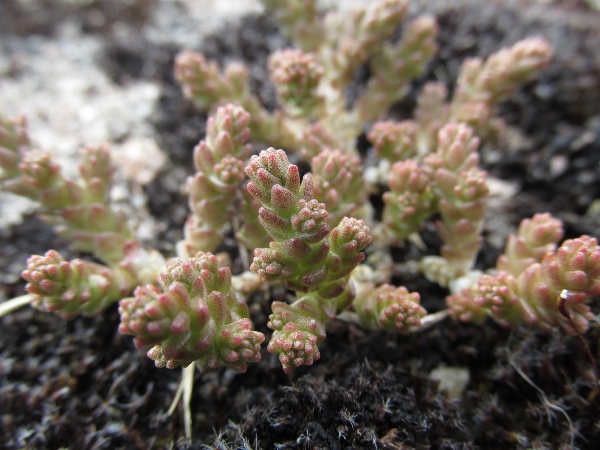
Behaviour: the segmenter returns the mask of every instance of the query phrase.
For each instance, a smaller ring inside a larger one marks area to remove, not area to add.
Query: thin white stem
[[[362,327],[363,326],[361,321],[358,315],[353,311],[344,310],[339,314],[336,317],[336,319]]]
[[[449,311],[450,310],[446,309],[427,315],[421,319],[421,326],[413,331],[420,331],[440,322],[449,316]]]
[[[15,310],[27,305],[31,302],[34,297],[30,294],[25,294],[27,295],[20,296],[4,302],[0,304],[0,317],[10,313]]]
[[[168,411],[167,410],[167,415],[172,415],[176,408],[183,392],[183,388],[184,384],[183,379],[183,371],[182,373],[182,378],[177,389],[174,397]]]
[[[184,414],[184,427],[186,436],[191,442],[192,436],[192,426],[191,403],[192,391],[193,391],[195,364],[192,364],[183,370],[183,382],[184,386],[183,390]]]
[[[410,329],[409,333],[416,333],[422,331],[443,320],[449,316],[449,310],[446,309],[435,313],[429,314],[425,316],[421,319],[421,326]],[[358,314],[352,311],[344,311],[336,316],[336,319],[340,319],[346,322],[355,324],[362,327],[363,325]]]
[[[169,409],[166,415],[172,415],[183,395],[184,421],[185,437],[191,441],[192,437],[191,399],[194,381],[194,373],[195,365],[192,364],[182,370],[182,376],[181,380]]]

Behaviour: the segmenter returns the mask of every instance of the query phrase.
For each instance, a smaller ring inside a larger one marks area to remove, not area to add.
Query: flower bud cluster
[[[561,223],[547,214],[540,214],[522,222],[517,235],[509,238],[505,252],[498,260],[496,272],[490,275],[483,275],[475,286],[451,295],[447,300],[451,313],[461,320],[481,322],[488,314],[501,324],[508,327],[523,323],[545,329],[561,326],[569,333],[584,333],[593,317],[588,305],[582,304],[589,298],[600,293],[600,247],[595,239],[588,236],[567,240],[557,250],[555,244],[562,234]]]
[[[36,255],[30,257],[27,262],[27,268],[23,271],[22,276],[28,283],[26,287],[27,292],[32,295],[31,305],[43,311],[53,312],[68,320],[80,314],[91,316],[100,314],[111,304],[128,294],[135,286],[138,279],[126,270],[117,267],[111,268],[98,264],[78,259],[67,261],[56,251],[50,250],[44,256]]]
[[[389,284],[384,284],[378,287],[367,290],[363,288],[362,295],[356,297],[352,305],[353,309],[358,315],[363,325],[371,329],[386,331],[394,331],[402,334],[406,334],[421,326],[421,319],[428,313],[420,304],[420,295],[415,292],[411,293],[404,287],[396,287]]]
[[[220,73],[218,65],[214,62],[206,60],[203,55],[190,51],[186,51],[177,55],[175,62],[175,76],[179,83],[183,86],[186,97],[192,98],[202,107],[207,108],[218,103],[224,98],[238,102],[248,95],[247,88],[248,73],[244,67],[238,64],[232,64],[226,67],[223,74]]]
[[[138,286],[134,293],[134,297],[121,300],[119,309],[121,316],[120,333],[133,335],[137,347],[153,346],[148,355],[160,367],[174,368],[180,365],[186,367],[195,362],[204,373],[223,365],[239,372],[246,372],[247,364],[261,360],[260,345],[264,339],[264,334],[252,330],[246,303],[239,301],[231,291],[231,274],[229,268],[220,268],[216,257],[212,254],[199,252],[195,257],[185,260],[177,259],[169,262],[159,278],[160,288],[153,285]]]
[[[415,122],[409,120],[400,122],[389,121],[384,121],[376,122],[371,129],[367,137],[372,144],[376,153],[380,158],[384,158],[391,162],[399,161],[415,157],[418,150],[418,128]]]
[[[247,187],[249,192],[263,205],[259,210],[259,220],[273,240],[268,248],[256,248],[251,270],[259,274],[264,282],[282,280],[289,289],[303,293],[295,303],[290,306],[277,304],[274,308],[270,323],[275,327],[269,350],[280,354],[280,359],[286,371],[299,364],[311,364],[318,356],[317,346],[324,338],[324,325],[333,318],[338,307],[347,307],[353,299],[353,288],[349,282],[349,274],[364,258],[362,251],[370,242],[369,230],[362,221],[345,217],[331,233],[326,222],[328,215],[323,204],[314,199],[314,188],[310,174],[305,175],[301,183],[298,168],[290,163],[284,151],[270,148],[252,157],[246,171],[251,180]],[[310,326],[294,322],[300,315]]]
[[[416,160],[402,160],[393,164],[389,174],[388,181],[390,191],[384,193],[382,198],[385,204],[382,222],[390,241],[397,241],[401,242],[411,234],[419,230],[425,219],[434,213],[437,205],[437,200],[431,188],[431,171],[428,166],[419,164]]]
[[[306,53],[293,48],[273,53],[269,60],[269,66],[271,77],[276,87],[279,101],[286,111],[292,117],[314,117],[319,115],[321,111],[323,100],[317,90],[320,82],[324,74],[324,70],[314,54]]]
[[[285,372],[289,373],[293,369],[302,365],[311,365],[321,357],[318,346],[326,337],[325,324],[331,321],[335,316],[335,307],[321,301],[313,295],[305,297],[291,305],[277,301],[272,303],[272,313],[269,317],[268,327],[274,330],[273,336],[268,345],[268,351],[272,353],[278,353],[280,361]]]
[[[346,216],[357,216],[358,208],[367,202],[366,193],[362,187],[362,163],[359,157],[336,150],[325,148],[319,155],[312,158],[311,167],[315,198],[324,204],[328,212],[327,223],[331,228]]]

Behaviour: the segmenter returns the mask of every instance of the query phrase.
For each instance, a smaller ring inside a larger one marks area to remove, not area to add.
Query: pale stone
[[[460,367],[453,367],[439,366],[430,372],[429,377],[431,379],[439,382],[438,389],[440,392],[444,392],[451,399],[460,399],[462,396],[470,380],[470,373],[468,368]]]

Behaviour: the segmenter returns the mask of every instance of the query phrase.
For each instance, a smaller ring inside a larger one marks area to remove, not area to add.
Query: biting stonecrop
[[[246,372],[247,364],[261,360],[260,345],[264,340],[264,334],[252,330],[247,304],[238,298],[231,288],[231,270],[220,266],[217,257],[210,253],[200,252],[192,258],[184,260],[176,259],[169,262],[159,276],[159,287],[152,285],[138,286],[134,292],[134,297],[121,300],[119,310],[121,316],[120,333],[134,335],[136,347],[152,346],[148,354],[158,367],[174,368],[180,365],[186,367],[195,362],[202,372],[207,372],[222,365],[239,372]]]
[[[330,232],[327,222],[328,214],[323,203],[319,203],[314,197],[312,175],[306,173],[301,182],[298,167],[290,163],[284,151],[270,148],[252,157],[246,171],[251,180],[246,189],[262,204],[258,215],[260,222],[272,239],[269,248],[255,249],[251,270],[259,274],[264,282],[282,281],[287,288],[299,292],[298,299],[290,305],[282,302],[273,302],[268,325],[274,332],[268,347],[269,352],[279,353],[281,362],[286,372],[300,365],[311,364],[320,357],[318,346],[325,338],[325,325],[354,300],[354,288],[349,278],[352,271],[364,258],[363,250],[371,241],[368,228],[362,221],[346,217]]]
[[[239,184],[245,179],[244,170],[245,162],[249,155],[251,148],[248,142],[250,135],[249,124],[250,114],[240,107],[229,104],[217,109],[214,115],[208,118],[206,137],[194,149],[193,157],[196,173],[188,178],[186,187],[189,195],[189,205],[192,212],[184,227],[184,239],[178,243],[178,254],[192,257],[199,251],[214,251],[222,241],[229,229],[234,203],[237,197]]]
[[[80,314],[96,315],[131,292],[138,284],[153,283],[165,260],[163,256],[155,250],[145,248],[132,231],[125,213],[117,209],[110,198],[110,190],[115,169],[111,162],[109,149],[104,146],[92,146],[83,150],[78,180],[67,179],[61,172],[61,168],[53,159],[49,152],[33,148],[28,137],[24,119],[13,121],[0,118],[0,185],[4,191],[28,198],[39,203],[42,217],[54,226],[58,233],[69,242],[74,250],[90,253],[102,263],[95,263],[79,259],[67,261],[57,251],[51,250],[44,255],[33,255],[27,262],[27,266],[22,275],[28,282],[26,288],[32,305],[44,311],[55,312],[68,320]]]
[[[569,333],[584,333],[594,317],[589,306],[582,303],[591,297],[600,294],[600,249],[596,239],[585,235],[575,239],[566,240],[557,248],[557,242],[563,235],[561,222],[546,213],[522,221],[517,234],[509,237],[504,254],[498,258],[496,270],[489,274],[483,274],[475,284],[448,297],[447,301],[452,315],[463,321],[481,322],[489,315],[502,325],[508,327],[525,324],[547,330],[559,326]]]
[[[396,29],[406,22],[408,0],[374,0],[346,17],[335,11],[321,11],[316,0],[263,0],[267,12],[281,21],[282,31],[300,47],[277,51],[269,58],[269,69],[280,107],[269,111],[250,90],[250,73],[239,63],[230,63],[222,69],[199,53],[184,51],[175,60],[175,75],[186,97],[204,109],[211,109],[205,138],[193,149],[194,172],[185,183],[191,211],[173,260],[143,245],[126,216],[109,197],[114,168],[107,147],[97,146],[84,150],[77,180],[66,179],[48,152],[32,147],[24,119],[8,120],[0,117],[0,188],[38,202],[43,216],[78,251],[91,254],[96,261],[66,260],[54,250],[30,258],[23,273],[28,294],[0,308],[0,315],[26,303],[69,319],[81,314],[96,315],[119,300],[120,332],[134,336],[136,347],[152,347],[148,353],[158,367],[197,366],[203,373],[223,365],[241,373],[261,358],[262,333],[254,331],[246,301],[260,299],[260,287],[266,283],[281,284],[297,294],[293,301],[273,300],[267,326],[273,331],[267,350],[277,354],[286,372],[318,360],[327,325],[338,316],[369,329],[407,334],[448,315],[460,320],[481,323],[489,316],[505,327],[523,324],[544,329],[561,326],[569,333],[585,333],[593,316],[585,300],[600,293],[600,248],[593,237],[583,236],[557,244],[562,237],[562,223],[545,213],[523,221],[516,235],[510,237],[495,269],[485,273],[474,270],[489,191],[487,173],[480,168],[479,140],[497,138],[503,127],[493,108],[548,65],[553,51],[541,38],[529,38],[484,58],[465,60],[450,98],[446,84],[428,81],[417,96],[413,119],[398,122],[385,117],[390,106],[405,96],[413,80],[423,75],[437,50],[438,25],[433,17],[421,16],[404,26],[401,39],[391,42]],[[424,276],[450,290],[446,311],[430,314],[420,305],[420,295],[392,283],[401,277],[390,250],[409,241],[419,243],[418,231],[436,216],[435,227],[441,240],[439,256],[428,256],[415,265]],[[224,240],[236,240],[242,265],[249,270],[233,276],[218,251]],[[350,104],[346,95],[359,67],[367,65],[371,78]],[[364,161],[359,155],[355,139],[364,132],[371,147]],[[302,168],[310,163],[310,172],[301,177],[299,167],[291,163],[286,152],[293,153]],[[253,145],[275,146],[252,156]]]

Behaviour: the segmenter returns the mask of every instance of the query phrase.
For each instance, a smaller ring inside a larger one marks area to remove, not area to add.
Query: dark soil
[[[560,332],[544,333],[527,329],[504,330],[491,321],[481,327],[449,321],[408,337],[367,332],[344,322],[331,323],[320,362],[285,376],[276,357],[263,350],[263,360],[240,375],[224,369],[197,377],[192,401],[194,445],[185,443],[181,408],[171,417],[165,416],[179,382],[180,370],[157,369],[143,351],[134,349],[131,338],[117,333],[119,319],[116,304],[98,318],[78,318],[69,322],[27,307],[0,320],[0,447],[56,449],[175,448],[335,449],[342,448],[426,449],[600,448],[600,386],[596,377],[600,367],[593,366],[580,339]],[[429,74],[414,84],[415,91],[393,111],[399,118],[410,109],[422,80],[439,78],[452,84],[464,57],[488,54],[525,36],[540,35],[548,39],[555,49],[554,61],[538,82],[525,87],[499,109],[514,136],[482,147],[483,165],[494,176],[519,183],[521,189],[509,204],[490,210],[488,233],[509,234],[523,217],[548,210],[565,222],[566,238],[586,233],[598,237],[600,213],[587,212],[600,194],[600,15],[577,1],[554,2],[546,6],[525,2],[446,1],[416,2],[415,10],[433,12],[441,23],[440,52]],[[75,8],[68,2],[41,1],[35,15],[24,9],[28,2],[6,0],[0,18],[0,33],[51,35],[66,15],[79,17],[83,30],[106,37],[105,69],[118,82],[141,78],[158,79],[164,91],[153,123],[173,164],[146,188],[151,212],[167,227],[153,245],[167,252],[180,237],[187,209],[186,200],[168,181],[172,170],[190,170],[191,150],[204,133],[205,112],[199,111],[183,98],[172,74],[173,57],[181,49],[147,43],[140,27],[150,16],[153,1],[121,2],[91,2],[89,6]],[[252,16],[205,41],[201,50],[218,61],[240,60],[251,66],[253,87],[267,106],[273,106],[274,94],[265,69],[268,53],[286,44],[271,20],[263,16]],[[0,234],[0,288],[8,299],[22,294],[24,283],[17,278],[28,255],[54,248],[70,256],[66,246],[41,220],[32,217]],[[461,399],[449,399],[427,375],[439,365],[468,368],[471,379]],[[421,279],[400,279],[394,280],[420,292],[428,311],[443,310],[445,291]],[[251,308],[257,328],[266,333],[268,306],[256,295]],[[482,268],[491,267],[502,248],[490,241],[485,244],[479,263]],[[600,327],[593,327],[584,337],[596,361],[600,361]],[[111,23],[125,14],[130,28],[127,43],[114,33]],[[89,17],[94,7],[105,15],[101,26]],[[510,224],[508,229],[496,230],[497,222]],[[129,7],[114,13],[118,4],[127,3]],[[398,259],[412,251],[397,251]],[[600,309],[598,300],[592,305],[596,314]],[[276,298],[286,292],[273,291]]]

